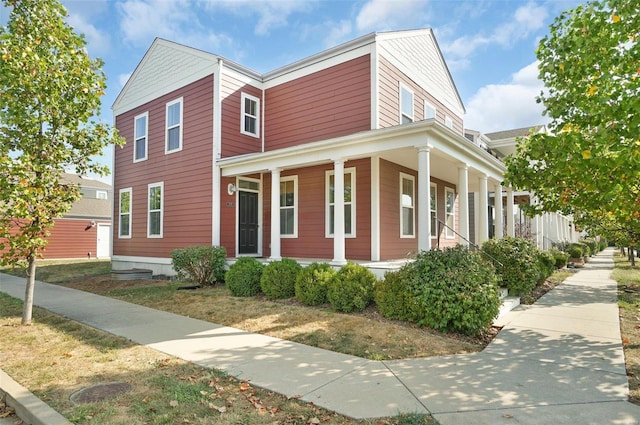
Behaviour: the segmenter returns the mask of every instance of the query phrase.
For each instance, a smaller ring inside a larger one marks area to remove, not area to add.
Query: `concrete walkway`
[[[53,312],[203,366],[220,369],[238,378],[290,397],[294,396],[353,418],[392,416],[400,412],[431,413],[442,425],[463,424],[640,424],[640,407],[627,403],[628,389],[618,318],[616,283],[609,278],[613,265],[611,249],[592,258],[585,268],[543,297],[533,306],[522,306],[502,318],[503,331],[482,353],[441,357],[392,361],[372,361],[247,332],[54,285],[38,283],[35,292],[35,304]],[[0,291],[23,299],[24,280],[0,274]]]

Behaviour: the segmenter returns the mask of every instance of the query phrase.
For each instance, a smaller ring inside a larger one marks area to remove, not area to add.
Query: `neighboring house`
[[[531,218],[524,216],[517,205],[535,202],[535,195],[528,192],[518,192],[514,194],[516,207],[514,211],[515,234],[522,237],[531,238],[540,249],[549,249],[555,244],[578,241],[581,235],[575,228],[572,217],[563,215],[559,213],[547,213]],[[486,148],[500,158],[516,153],[517,139],[536,133],[547,132],[545,125],[537,125],[535,126],[527,127],[485,134],[481,135]],[[467,130],[467,137],[470,138],[472,132]]]
[[[51,231],[46,248],[39,253],[46,259],[108,258],[110,254],[112,201],[112,187],[105,183],[76,175],[65,173],[63,177],[63,183],[79,184],[81,196],[72,206],[71,210],[62,218],[55,219],[55,223]]]
[[[219,56],[161,39],[155,40],[113,104],[115,124],[128,143],[114,152],[114,214],[113,269],[144,267],[163,274],[172,274],[170,250],[191,245],[224,245],[230,257],[250,255],[276,260],[284,257],[325,260],[340,265],[351,259],[374,262],[406,258],[412,252],[468,242],[472,223],[476,242],[489,239],[488,190],[499,188],[505,166],[499,159],[465,137],[463,123],[464,107],[431,29],[370,34],[262,75]],[[469,204],[469,193],[476,193],[474,206]],[[507,208],[513,208],[513,196],[507,198]]]

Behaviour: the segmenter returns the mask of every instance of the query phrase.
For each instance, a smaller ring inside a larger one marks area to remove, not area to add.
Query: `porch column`
[[[495,185],[494,194],[494,200],[495,218],[494,222],[495,230],[495,238],[499,239],[504,237],[503,224],[503,219],[502,196],[502,185],[499,183]]]
[[[486,175],[482,175],[479,179],[479,212],[478,214],[479,220],[478,238],[477,245],[481,245],[483,242],[487,241],[489,237],[488,226],[488,178]]]
[[[271,250],[271,254],[268,260],[277,261],[281,259],[281,241],[280,236],[281,232],[280,227],[280,178],[281,168],[275,168],[271,170]]]
[[[338,265],[346,264],[345,250],[344,205],[344,162],[342,159],[334,160],[334,245],[334,257],[331,264]]]
[[[430,195],[430,146],[420,146],[418,149],[418,251],[429,251],[431,248],[431,244]]]
[[[507,237],[515,237],[514,216],[514,197],[512,188],[507,188],[506,193],[507,198],[506,203],[506,207],[507,211],[506,213]]]
[[[470,237],[469,232],[469,215],[468,194],[469,190],[468,185],[468,166],[464,164],[458,167],[458,184],[459,202],[458,206],[459,212],[459,232],[462,237],[458,239],[461,246],[468,246]]]

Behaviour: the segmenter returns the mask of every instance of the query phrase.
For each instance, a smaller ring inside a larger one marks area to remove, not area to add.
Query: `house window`
[[[153,183],[148,185],[148,238],[161,238],[163,235],[163,182]]]
[[[182,127],[183,115],[183,99],[181,98],[166,104],[166,140],[165,153],[169,153],[179,151],[182,149],[182,143],[183,131]]]
[[[436,107],[431,104],[425,101],[424,104],[424,119],[435,119],[436,117]]]
[[[450,116],[445,116],[445,125],[449,128],[453,129],[453,122]]]
[[[107,191],[101,190],[96,190],[96,199],[108,200],[108,195]]]
[[[455,212],[454,208],[455,200],[455,194],[453,190],[449,188],[445,188],[445,222],[447,226],[445,229],[445,238],[454,238],[454,217]]]
[[[119,190],[119,238],[131,238],[131,225],[132,203],[132,188],[124,188]]]
[[[260,122],[259,118],[260,110],[260,100],[253,96],[243,93],[241,94],[242,112],[241,133],[259,138],[260,126]]]
[[[400,173],[400,206],[401,214],[400,218],[401,238],[415,237],[415,179],[413,176],[402,173]]]
[[[355,237],[355,168],[349,168],[344,170],[344,228],[346,237]],[[327,171],[326,176],[326,197],[327,203],[326,216],[326,234],[328,238],[334,235],[334,213],[335,197],[334,190],[335,184],[334,175],[334,171]]]
[[[142,161],[147,159],[148,139],[148,113],[144,113],[144,114],[137,116],[134,121],[134,156],[133,161],[135,162]]]
[[[438,234],[437,206],[437,187],[435,184],[431,184],[430,189],[430,212],[431,230],[430,228],[432,238],[436,238]]]
[[[283,177],[280,181],[280,233],[282,237],[297,237],[297,176],[292,176],[290,177]]]
[[[414,121],[413,103],[413,98],[414,94],[410,89],[401,83],[400,84],[399,90],[400,92],[400,123],[403,124],[410,123]]]

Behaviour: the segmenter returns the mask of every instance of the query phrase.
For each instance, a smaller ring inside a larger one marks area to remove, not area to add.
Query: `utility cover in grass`
[[[90,403],[102,401],[114,398],[131,390],[133,385],[123,382],[111,382],[109,383],[102,383],[78,390],[70,396],[70,400],[76,404],[85,403]]]

